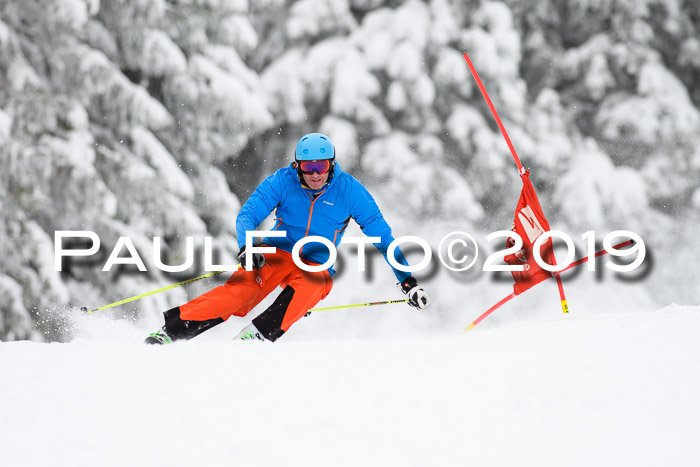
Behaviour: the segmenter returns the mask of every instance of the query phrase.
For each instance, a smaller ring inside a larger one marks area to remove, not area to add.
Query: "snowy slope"
[[[101,343],[84,339],[68,344],[0,342],[0,464],[4,466],[267,465],[379,465],[384,466],[481,465],[700,465],[700,455],[695,444],[700,434],[700,307],[671,306],[655,312],[561,315],[526,323],[479,328],[464,336],[384,342],[353,340],[280,341],[276,344],[231,342],[215,336],[165,347],[142,346],[129,339]]]

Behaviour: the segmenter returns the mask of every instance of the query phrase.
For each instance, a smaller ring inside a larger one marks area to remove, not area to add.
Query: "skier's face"
[[[310,188],[314,190],[318,190],[325,185],[328,179],[329,173],[327,172],[323,174],[318,174],[316,171],[310,174],[303,173],[303,178],[306,185]]]

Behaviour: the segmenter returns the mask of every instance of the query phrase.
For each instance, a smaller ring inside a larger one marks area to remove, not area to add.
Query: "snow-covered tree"
[[[628,228],[654,239],[658,248],[692,239],[700,198],[700,92],[695,84],[700,76],[700,6],[686,0],[321,0],[109,0],[0,1],[0,287],[0,339],[66,339],[70,334],[57,310],[73,306],[108,303],[199,272],[197,264],[177,277],[152,269],[152,237],[162,237],[165,263],[182,262],[186,236],[212,236],[224,264],[236,253],[234,220],[241,203],[262,178],[290,161],[295,141],[307,131],[323,131],[335,142],[339,164],[368,184],[384,210],[411,223],[451,222],[482,230],[509,228],[520,185],[510,153],[463,60],[464,51],[470,54],[525,166],[530,169],[544,209],[553,224],[577,230]],[[53,262],[54,231],[91,229],[99,234],[105,251],[94,261],[70,261],[63,273],[56,272]],[[132,274],[122,268],[109,274],[98,271],[120,236],[130,236],[150,271]],[[186,298],[182,289],[120,312],[135,319],[153,314]],[[657,234],[660,225],[684,224],[672,240]]]
[[[99,268],[74,267],[61,275],[54,270],[52,242],[55,230],[92,230],[98,233],[106,249],[114,246],[119,236],[129,236],[150,265],[151,237],[160,236],[165,241],[165,259],[183,254],[182,236],[210,234],[230,259],[236,251],[232,219],[240,206],[220,167],[222,162],[239,153],[248,138],[272,122],[261,94],[257,75],[246,67],[238,52],[254,46],[255,35],[246,19],[247,2],[166,2],[136,1],[94,2],[56,0],[47,2],[2,2],[0,30],[2,97],[2,163],[7,168],[3,194],[4,243],[13,252],[1,267],[7,307],[23,326],[3,331],[3,337],[29,336],[28,317],[52,323],[51,310],[59,305],[96,304],[134,294],[169,280],[155,270],[138,278],[122,274],[94,274]],[[61,338],[62,331],[49,324],[43,328],[48,338]],[[84,283],[95,285],[85,294]],[[248,23],[245,35],[239,26]]]

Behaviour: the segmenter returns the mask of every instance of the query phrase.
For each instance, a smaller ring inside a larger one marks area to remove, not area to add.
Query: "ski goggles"
[[[326,173],[330,170],[331,164],[331,160],[327,159],[321,160],[312,160],[298,161],[299,170],[303,173],[309,175],[315,172],[321,175]]]

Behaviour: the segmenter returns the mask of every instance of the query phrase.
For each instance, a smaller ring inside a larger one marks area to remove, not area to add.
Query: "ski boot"
[[[168,344],[172,343],[172,340],[165,330],[165,326],[159,330],[150,334],[144,341],[144,343],[149,344],[156,344],[161,345]]]
[[[260,332],[255,326],[255,325],[251,323],[240,331],[240,333],[232,340],[236,341],[240,340],[245,341],[253,341],[257,340],[262,341],[267,341]]]

